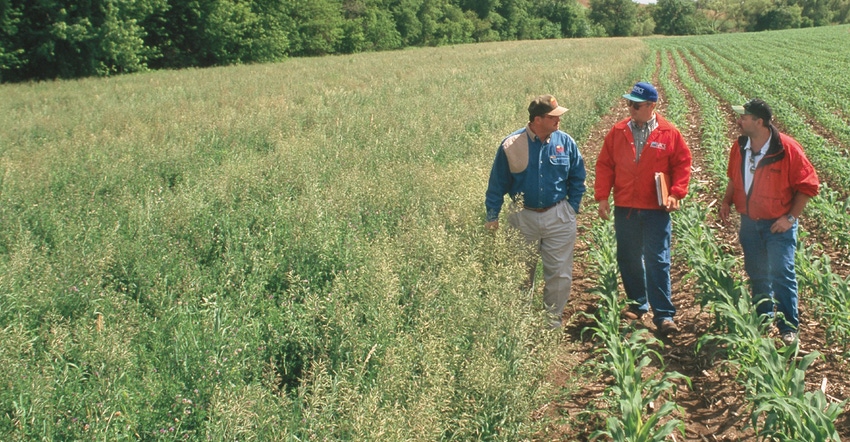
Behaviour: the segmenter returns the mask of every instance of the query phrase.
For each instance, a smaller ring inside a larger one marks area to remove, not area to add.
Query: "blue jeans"
[[[790,230],[780,233],[771,233],[770,229],[775,220],[753,220],[742,214],[739,238],[744,254],[745,269],[749,277],[753,301],[757,306],[757,313],[773,316],[774,308],[784,316],[784,321],[780,320],[777,325],[780,332],[796,331],[799,324],[797,285],[794,262],[797,239],[797,225],[796,221]],[[762,299],[766,300],[758,304]]]
[[[651,306],[653,313],[653,320],[657,326],[665,320],[672,320],[676,311],[671,299],[670,263],[671,221],[670,214],[663,210],[652,210],[615,207],[614,214],[617,245],[617,261],[627,297],[638,305],[630,307],[641,313],[646,313]]]

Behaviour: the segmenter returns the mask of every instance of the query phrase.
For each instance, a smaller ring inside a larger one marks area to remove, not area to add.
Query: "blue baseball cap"
[[[624,96],[622,97],[635,102],[644,102],[646,101],[657,102],[658,94],[654,86],[647,82],[638,82],[633,87],[630,93],[622,95]]]

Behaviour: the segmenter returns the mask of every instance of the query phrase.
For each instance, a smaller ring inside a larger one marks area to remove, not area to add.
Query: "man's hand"
[[[605,220],[609,220],[610,210],[610,205],[607,199],[598,201],[598,214],[601,219]]]
[[[724,201],[722,201],[720,207],[719,212],[719,216],[722,223],[728,223],[729,219],[729,216],[731,212],[731,208],[730,204]]]
[[[730,182],[730,184],[727,187],[724,195],[721,202],[719,213],[720,221],[724,224],[728,223],[731,212],[731,206],[734,200],[734,189]]]
[[[665,208],[668,213],[674,211],[679,210],[680,206],[679,200],[674,196],[673,195],[669,195],[666,203]]]
[[[784,216],[780,216],[771,226],[771,233],[780,233],[785,232],[793,227],[793,224]]]
[[[485,226],[485,228],[489,230],[494,231],[498,230],[499,226],[499,221],[497,220],[493,220],[495,221],[486,222],[484,226]]]

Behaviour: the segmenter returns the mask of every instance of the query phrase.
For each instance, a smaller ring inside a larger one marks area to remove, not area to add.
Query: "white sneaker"
[[[787,346],[789,346],[793,344],[797,339],[796,333],[794,332],[788,331],[790,332],[786,332],[782,333],[781,338],[782,342]]]

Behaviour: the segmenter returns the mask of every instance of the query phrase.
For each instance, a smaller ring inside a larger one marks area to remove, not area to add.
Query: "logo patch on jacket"
[[[654,141],[650,143],[650,147],[653,148],[661,150],[666,150],[666,145],[667,144]]]
[[[565,153],[564,152],[564,147],[560,145],[556,146],[556,153],[561,154]]]

